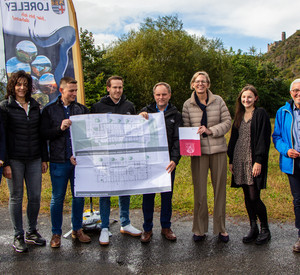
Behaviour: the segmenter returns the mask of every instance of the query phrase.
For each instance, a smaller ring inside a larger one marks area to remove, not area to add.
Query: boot
[[[255,242],[255,244],[259,245],[267,243],[271,238],[271,234],[269,229],[268,224],[264,225],[261,225],[261,231],[258,236]]]
[[[251,220],[250,223],[250,230],[248,234],[249,235],[244,236],[242,240],[244,244],[245,243],[249,243],[252,242],[256,239],[259,234],[259,230],[257,225],[256,220]]]

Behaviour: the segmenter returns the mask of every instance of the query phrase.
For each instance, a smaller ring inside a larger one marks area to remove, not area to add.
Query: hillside
[[[280,41],[273,47],[272,47],[270,51],[263,56],[268,61],[274,62],[280,69],[282,69],[281,73],[283,77],[291,80],[296,78],[300,78],[300,29],[284,41]]]

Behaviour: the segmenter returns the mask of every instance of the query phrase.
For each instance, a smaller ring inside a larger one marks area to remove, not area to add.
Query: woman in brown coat
[[[231,125],[231,118],[227,107],[223,99],[219,96],[214,94],[209,90],[210,86],[210,78],[206,72],[201,71],[194,74],[191,81],[191,88],[193,91],[191,97],[184,103],[182,114],[185,127],[198,127],[198,132],[201,136],[201,156],[193,156],[191,159],[191,165],[194,190],[194,202],[193,237],[195,242],[205,240],[205,234],[208,230],[207,182],[208,172],[210,168],[211,174],[211,178],[214,191],[214,203],[213,226],[214,234],[219,234],[219,240],[225,242],[229,242],[229,236],[226,231],[225,224],[226,189],[227,169],[227,158],[226,154],[227,150],[225,135],[230,129]]]

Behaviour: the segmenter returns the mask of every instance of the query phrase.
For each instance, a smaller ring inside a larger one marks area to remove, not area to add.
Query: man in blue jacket
[[[279,162],[281,171],[287,174],[289,180],[291,191],[293,198],[295,217],[295,225],[298,230],[298,239],[293,248],[293,252],[300,252],[300,79],[296,79],[291,83],[290,90],[291,99],[282,107],[277,111],[273,136],[273,140],[275,147],[280,152],[280,162]]]

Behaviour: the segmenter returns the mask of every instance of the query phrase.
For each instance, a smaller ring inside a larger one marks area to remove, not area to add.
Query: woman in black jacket
[[[268,221],[266,208],[260,197],[260,190],[266,188],[268,161],[268,156],[270,144],[271,127],[269,117],[266,111],[262,108],[258,108],[255,106],[258,99],[258,93],[253,85],[247,85],[241,91],[237,100],[236,107],[236,111],[230,139],[228,146],[229,168],[232,174],[232,187],[242,187],[244,192],[245,202],[246,207],[250,221],[250,232],[242,239],[245,244],[253,241],[257,244],[262,244],[268,242],[271,237],[268,225]],[[260,233],[257,224],[257,216],[262,224]]]
[[[31,97],[32,87],[32,80],[31,76],[23,71],[18,71],[10,76],[7,86],[7,91],[6,100],[2,101],[0,105],[2,112],[4,125],[6,136],[6,153],[3,174],[7,179],[10,194],[9,207],[12,223],[14,227],[15,235],[13,245],[14,249],[18,252],[24,252],[28,250],[26,243],[30,243],[45,246],[46,242],[37,231],[36,226],[40,205],[42,174],[47,171],[47,151],[46,144],[42,142],[40,135],[40,117],[41,119],[39,104]],[[24,240],[24,234],[22,218],[23,183],[24,179],[26,184],[28,201],[27,210],[28,229]]]

